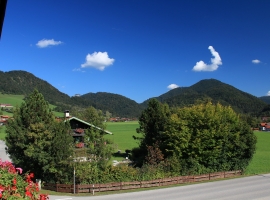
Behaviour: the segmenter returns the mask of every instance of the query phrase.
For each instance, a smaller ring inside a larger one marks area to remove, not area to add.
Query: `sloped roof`
[[[264,126],[263,127],[267,125],[267,123],[260,123],[260,126]]]
[[[106,130],[101,129],[100,127],[94,126],[94,125],[84,121],[78,118],[74,117],[71,117],[67,119],[66,118],[65,123],[66,121],[70,121],[70,120],[74,119],[83,123],[87,125],[97,129],[103,131],[108,134],[112,135],[112,132],[110,132]]]

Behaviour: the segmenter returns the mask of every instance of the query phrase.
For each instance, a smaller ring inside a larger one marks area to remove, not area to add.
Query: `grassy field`
[[[0,92],[0,103],[5,104],[11,104],[13,107],[20,106],[23,101],[24,95],[18,95],[2,94]],[[59,117],[63,117],[63,112],[57,112],[53,111],[54,115],[58,117],[59,115]],[[7,112],[3,111],[3,115],[13,116],[12,115],[12,113]],[[53,109],[56,106],[49,104],[49,108]]]
[[[270,173],[270,132],[258,131],[256,131],[255,134],[257,137],[256,153],[255,153],[253,158],[251,162],[246,170],[245,174],[250,175],[257,174]]]
[[[255,134],[257,137],[256,151],[250,163],[245,172],[246,175],[261,174],[266,173],[270,173],[270,132],[256,131],[255,130]],[[126,150],[127,149],[131,149],[138,146],[138,144],[132,137],[133,135],[137,135],[136,130],[139,126],[138,122],[116,122],[112,123],[108,123],[107,125],[107,129],[113,133],[113,135],[106,135],[106,137],[112,139],[116,145],[117,149],[121,150],[121,152]],[[114,157],[112,158],[118,160],[123,158],[121,158]]]
[[[133,121],[131,122],[108,122],[107,124],[107,128],[105,128],[114,134],[112,135],[106,135],[105,137],[112,140],[114,144],[114,147],[116,151],[121,150],[121,152],[125,152],[126,148],[127,149],[131,150],[133,148],[138,146],[138,145],[137,141],[134,140],[132,136],[134,135],[138,136],[138,134],[136,132],[136,128],[140,127],[137,121]]]
[[[0,92],[0,103],[5,104],[10,104],[15,107],[16,106],[18,105],[19,107],[23,101],[24,95],[18,95],[2,94]]]

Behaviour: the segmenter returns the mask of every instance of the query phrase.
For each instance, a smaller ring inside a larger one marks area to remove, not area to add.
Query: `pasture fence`
[[[236,171],[232,171],[220,172],[198,175],[186,176],[180,176],[176,177],[159,179],[155,180],[145,181],[120,182],[100,184],[75,184],[75,193],[90,193],[94,194],[96,192],[115,191],[135,189],[143,188],[147,188],[163,186],[167,186],[171,185],[189,183],[198,182],[225,178],[234,177],[242,175],[241,169]],[[74,193],[74,184],[61,184],[43,183],[42,189],[65,193]]]

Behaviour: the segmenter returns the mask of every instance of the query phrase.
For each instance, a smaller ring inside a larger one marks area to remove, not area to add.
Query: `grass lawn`
[[[0,103],[5,104],[11,104],[13,107],[20,106],[23,101],[24,103],[23,97],[24,99],[24,95],[18,95],[4,94],[0,93]],[[54,115],[58,117],[63,117],[63,112],[57,112],[53,111]],[[13,116],[12,115],[12,113],[7,112],[3,111],[3,115]],[[49,104],[49,108],[53,109],[55,106],[56,108],[56,106]]]
[[[18,105],[19,107],[23,101],[24,95],[18,95],[2,94],[0,92],[0,103],[5,104],[10,104],[15,107],[16,106]]]
[[[255,153],[253,158],[251,162],[247,168],[245,172],[245,174],[250,175],[257,174],[270,173],[270,132],[259,131],[255,131],[255,134],[257,137],[256,153]]]
[[[105,137],[112,140],[114,144],[113,148],[114,148],[115,153],[113,155],[112,160],[123,160],[125,157],[125,150],[130,150],[135,147],[138,147],[138,142],[131,137],[134,135],[139,136],[136,132],[136,128],[140,127],[138,121],[133,121],[131,122],[107,122],[107,128],[105,128],[114,134],[112,135],[106,135]],[[118,150],[120,150],[122,154],[117,154]]]
[[[114,134],[112,135],[106,135],[105,137],[112,140],[115,145],[116,150],[119,150],[124,151],[127,149],[131,150],[133,148],[138,146],[138,145],[137,141],[134,140],[132,136],[134,135],[138,136],[138,134],[136,132],[136,128],[140,127],[138,121],[133,121],[131,122],[108,122],[107,124],[107,128],[105,128]]]

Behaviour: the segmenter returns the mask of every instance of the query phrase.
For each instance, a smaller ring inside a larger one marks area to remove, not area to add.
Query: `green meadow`
[[[251,162],[247,168],[245,172],[245,174],[250,175],[259,174],[270,173],[270,132],[260,131],[255,131],[255,134],[257,137],[256,153],[255,153]]]
[[[0,103],[3,104],[11,104],[13,107],[20,106],[23,101],[24,95],[16,95],[4,94],[0,93]],[[57,112],[53,111],[54,115],[58,117],[63,116],[63,112]],[[3,115],[13,116],[12,115],[12,113],[7,112],[3,111]],[[55,106],[56,108],[56,106],[49,104],[49,108],[53,109]]]
[[[3,104],[10,104],[15,107],[18,106],[20,106],[23,101],[24,95],[18,95],[2,94],[0,92],[0,103]]]
[[[245,175],[250,175],[259,174],[270,173],[270,132],[258,131],[254,132],[257,137],[256,151],[249,165],[245,171]],[[115,150],[121,150],[121,152],[125,152],[126,149],[131,149],[138,146],[138,142],[133,139],[132,135],[137,135],[136,130],[139,126],[138,122],[111,122],[107,124],[107,130],[111,131],[114,135],[106,135],[106,137],[111,139],[115,145]],[[123,159],[123,157],[114,156],[113,159],[119,160]]]
[[[114,134],[112,135],[106,135],[105,137],[111,140],[114,144],[114,148],[116,151],[121,150],[121,152],[125,152],[126,149],[130,150],[135,147],[138,147],[138,141],[137,141],[133,139],[133,135],[138,136],[140,135],[136,133],[136,129],[140,126],[139,125],[138,121],[132,121],[130,122],[107,122],[106,124],[107,128],[105,128]]]

